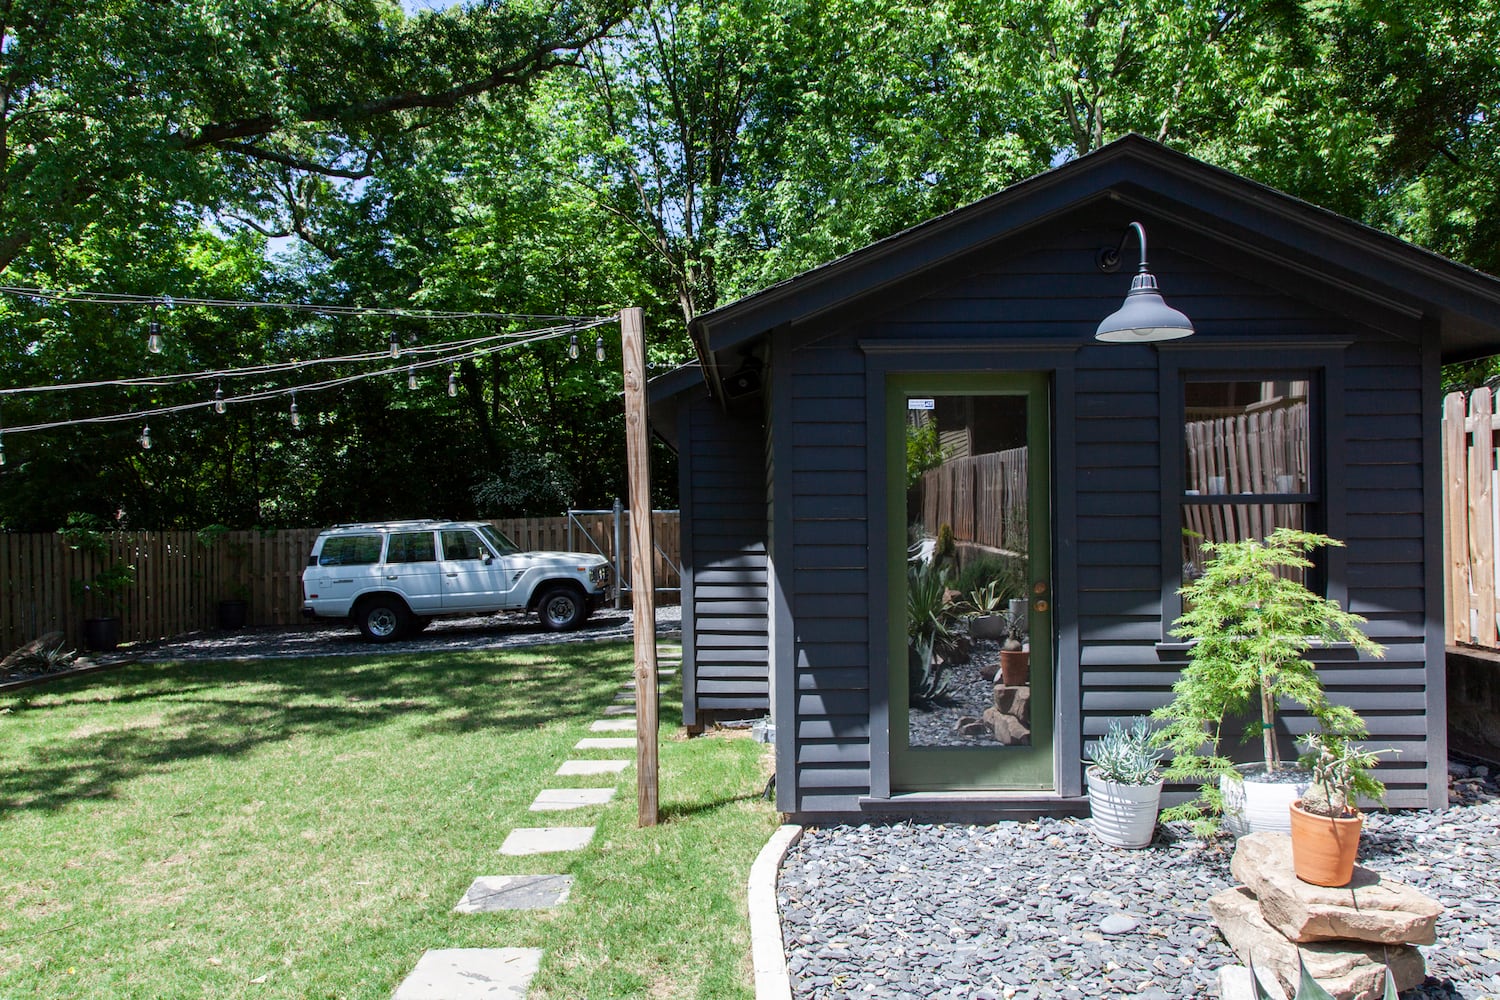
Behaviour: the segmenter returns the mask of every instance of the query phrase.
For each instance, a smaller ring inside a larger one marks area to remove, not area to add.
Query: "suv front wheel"
[[[553,587],[542,594],[537,606],[542,625],[550,631],[562,631],[574,629],[581,625],[588,616],[588,606],[582,593],[575,587],[564,585]]]
[[[400,598],[380,596],[368,599],[361,604],[355,614],[355,621],[366,640],[383,644],[400,638],[407,632],[410,622],[410,612]]]

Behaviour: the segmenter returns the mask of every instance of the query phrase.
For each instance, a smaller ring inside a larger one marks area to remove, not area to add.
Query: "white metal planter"
[[[1108,780],[1098,775],[1095,768],[1090,767],[1086,773],[1089,790],[1092,824],[1095,835],[1106,845],[1137,850],[1148,846],[1154,835],[1163,785],[1161,779],[1151,785],[1129,785]]]

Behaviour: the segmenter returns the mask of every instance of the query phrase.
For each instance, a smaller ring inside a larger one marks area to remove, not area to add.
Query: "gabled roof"
[[[1105,199],[1170,218],[1173,224],[1316,281],[1322,281],[1408,316],[1432,320],[1445,362],[1500,353],[1500,280],[1365,225],[1132,134],[1094,152],[695,318],[690,329],[714,385],[716,356],[779,327],[803,323],[852,304],[1056,216]]]

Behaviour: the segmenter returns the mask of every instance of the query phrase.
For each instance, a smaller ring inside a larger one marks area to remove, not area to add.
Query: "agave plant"
[[[1302,960],[1300,951],[1298,955],[1299,971],[1299,983],[1293,1000],[1334,1000],[1333,996],[1313,979]],[[1249,965],[1255,1000],[1273,1000],[1272,995],[1265,989],[1255,971],[1253,960]],[[1384,985],[1383,1000],[1399,1000],[1388,965],[1384,971]]]

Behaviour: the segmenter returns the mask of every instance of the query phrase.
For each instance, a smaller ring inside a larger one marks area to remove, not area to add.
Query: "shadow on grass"
[[[29,692],[12,703],[11,725],[41,730],[24,738],[30,746],[24,757],[16,751],[0,770],[0,811],[56,810],[78,801],[111,797],[122,782],[187,760],[212,757],[229,758],[296,737],[340,734],[406,720],[414,736],[531,730],[554,722],[594,718],[610,700],[630,662],[628,646],[583,644],[500,652],[471,652],[362,659],[334,658],[138,665]]]
[[[759,792],[752,791],[741,794],[727,795],[702,802],[692,803],[663,803],[659,809],[659,818],[663,823],[678,819],[684,819],[721,810],[736,803],[751,803],[763,798]]]

